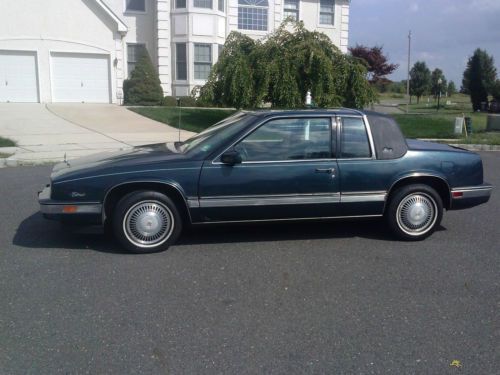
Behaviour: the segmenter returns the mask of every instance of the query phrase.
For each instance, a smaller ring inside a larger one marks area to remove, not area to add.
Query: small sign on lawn
[[[464,117],[456,117],[455,121],[454,132],[456,134],[462,134],[463,129],[464,125],[465,119]]]
[[[456,117],[455,120],[454,133],[457,134],[462,134],[462,132],[465,132],[465,136],[467,137],[469,136],[467,127],[465,115],[461,116],[463,117]]]

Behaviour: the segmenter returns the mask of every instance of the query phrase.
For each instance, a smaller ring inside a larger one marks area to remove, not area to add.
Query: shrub
[[[180,103],[181,107],[195,107],[199,106],[196,99],[192,97],[188,96],[182,96],[178,97],[170,96],[165,96],[162,101],[162,105],[168,107],[175,107],[179,104],[177,104],[177,99],[180,99]]]
[[[168,107],[173,107],[177,106],[177,101],[175,97],[171,96],[165,96],[163,99],[162,105]]]
[[[163,98],[163,92],[158,74],[151,61],[146,49],[144,48],[140,53],[140,57],[135,68],[132,72],[129,79],[124,81],[124,105],[158,105],[162,104]]]

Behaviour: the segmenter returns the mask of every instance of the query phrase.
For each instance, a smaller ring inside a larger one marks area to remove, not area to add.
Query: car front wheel
[[[416,241],[424,239],[432,234],[441,221],[443,213],[443,205],[442,200],[438,193],[428,185],[418,184],[401,187],[395,191],[390,201],[386,215],[389,225],[397,237],[404,240]]]
[[[118,203],[113,216],[113,231],[116,237],[123,246],[129,251],[136,253],[151,253],[165,250],[177,240],[182,230],[182,221],[175,203],[165,195],[158,192],[150,191],[137,191],[124,196]]]

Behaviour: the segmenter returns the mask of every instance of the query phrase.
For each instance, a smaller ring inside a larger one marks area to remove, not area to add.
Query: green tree
[[[159,78],[158,73],[152,63],[145,47],[141,52],[135,68],[131,73],[130,78],[124,81],[124,104],[129,105],[161,105],[163,98],[163,92]]]
[[[425,62],[419,62],[421,61],[415,63],[410,72],[410,95],[417,97],[417,103],[419,103],[421,97],[429,92],[431,83],[431,73],[427,66]]]
[[[496,101],[500,101],[500,80],[496,80],[491,90],[491,94]]]
[[[218,62],[214,65],[207,83],[200,91],[200,101],[245,108],[256,107],[265,102],[270,103],[273,107],[288,108],[304,107],[306,93],[310,90],[317,105],[321,107],[338,106],[351,106],[362,107],[375,100],[375,94],[366,78],[367,72],[365,67],[352,57],[342,54],[325,33],[307,31],[302,22],[286,21],[264,41],[256,41],[235,31],[230,34]]]
[[[490,94],[497,77],[497,73],[494,64],[494,59],[485,51],[480,49],[476,49],[472,57],[469,58],[466,69],[463,74],[462,88],[463,92],[470,95],[473,108],[474,111],[480,110],[482,102],[488,102],[488,94]]]
[[[448,95],[451,96],[455,94],[456,94],[457,90],[454,82],[452,81],[451,80],[448,84],[447,91]]]
[[[432,72],[431,77],[431,93],[434,97],[436,100],[438,96],[442,96],[446,91],[447,87],[447,81],[444,75],[442,70],[438,68],[437,68]],[[439,81],[441,78],[441,82]]]

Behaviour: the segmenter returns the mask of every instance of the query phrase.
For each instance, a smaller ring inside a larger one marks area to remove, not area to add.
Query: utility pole
[[[406,113],[410,112],[409,111],[409,103],[411,99],[410,94],[410,71],[411,51],[411,40],[412,34],[410,29],[408,36],[408,58],[407,77],[407,98]]]

